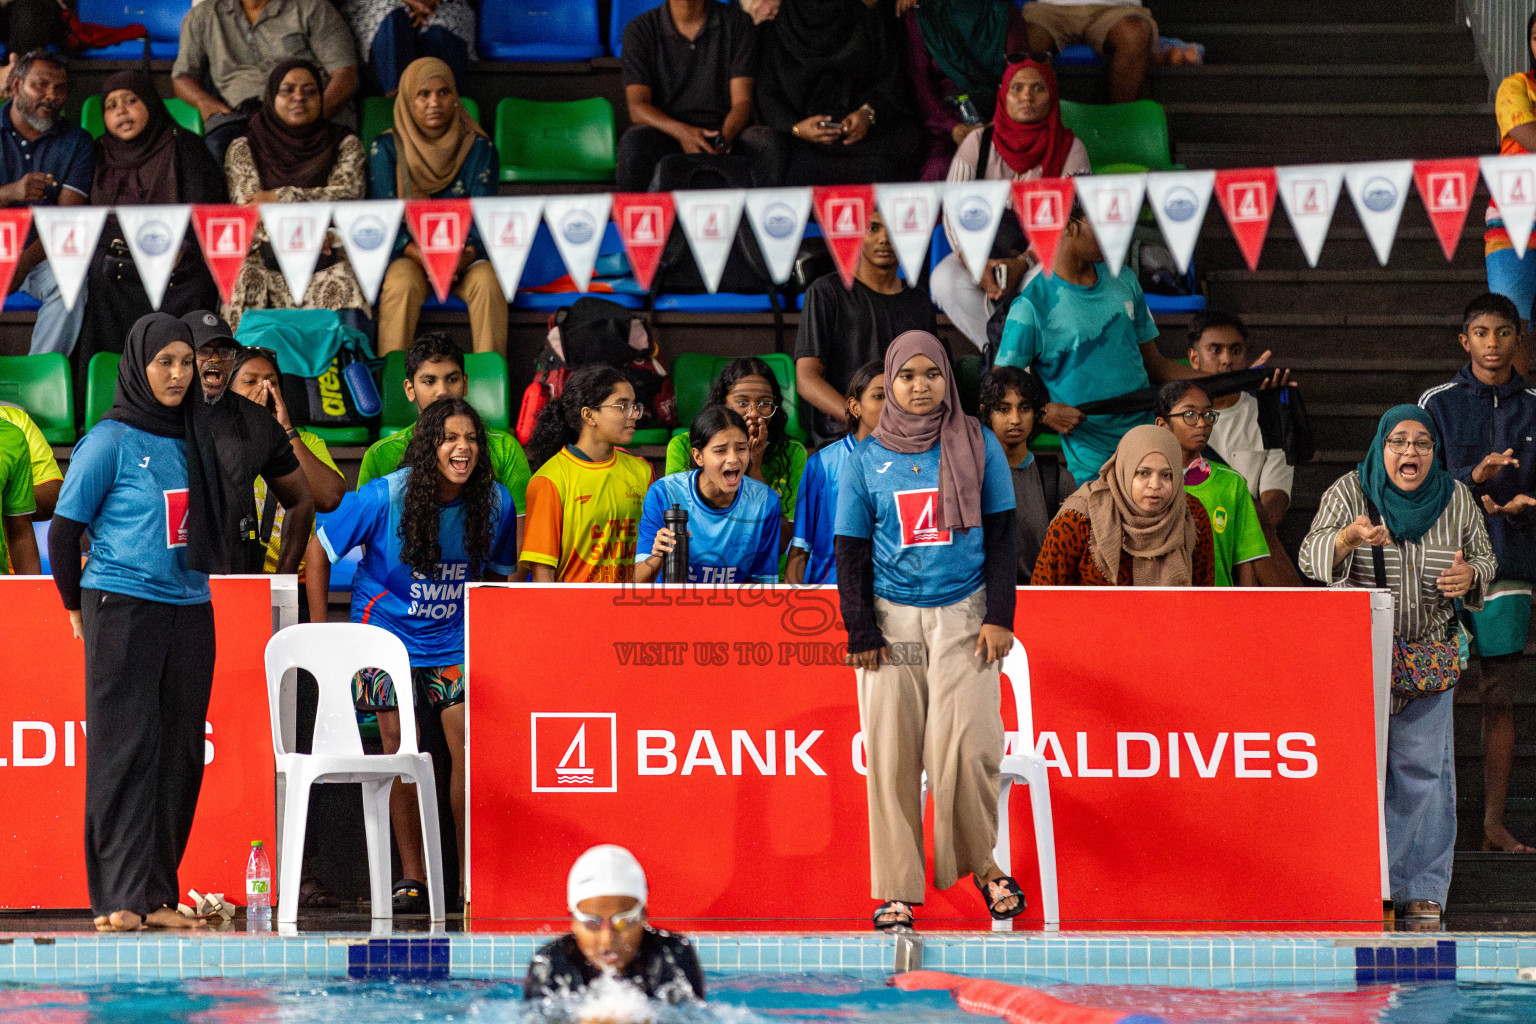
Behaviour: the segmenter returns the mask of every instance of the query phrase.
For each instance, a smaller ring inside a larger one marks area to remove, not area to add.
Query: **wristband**
[[[286,430],[286,437],[291,440],[299,439],[300,433],[296,428],[290,427]]]

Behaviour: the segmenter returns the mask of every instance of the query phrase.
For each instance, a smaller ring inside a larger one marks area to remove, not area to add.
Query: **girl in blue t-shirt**
[[[820,584],[837,582],[833,539],[837,506],[838,481],[849,456],[877,425],[885,398],[884,364],[874,359],[855,371],[845,392],[850,431],[842,439],[817,451],[808,459],[798,492],[793,535],[787,561],[785,581],[792,584]]]
[[[720,406],[708,406],[694,419],[689,435],[691,457],[697,469],[656,480],[644,497],[637,545],[635,583],[649,583],[661,577],[665,556],[677,545],[675,532],[662,524],[665,511],[678,505],[688,513],[689,582],[704,584],[778,583],[778,553],[782,519],[778,495],[767,485],[746,475],[751,457],[747,423],[737,412]]]
[[[423,411],[400,468],[346,495],[336,511],[326,516],[317,537],[334,563],[359,544],[365,549],[353,582],[352,621],[379,625],[401,638],[410,654],[414,695],[438,709],[451,758],[450,799],[456,825],[462,877],[464,851],[464,595],[467,582],[506,580],[516,563],[516,508],[507,489],[496,481],[482,439],[486,435],[480,417],[464,399],[442,398]],[[404,914],[426,909],[422,848],[414,789],[396,780],[391,793],[391,813],[405,878],[394,886],[395,909]],[[401,744],[397,682],[379,669],[365,669],[352,679],[356,708],[376,713],[384,752],[395,753]]]
[[[944,889],[969,872],[994,919],[1009,919],[1024,911],[1023,892],[993,861],[1004,729],[999,710],[1001,661],[1013,645],[1015,535],[1013,484],[998,438],[960,410],[951,365],[940,341],[924,331],[909,331],[895,338],[885,356],[886,399],[876,430],[850,455],[839,485],[835,543],[840,604],[848,635],[849,664],[854,665],[866,752],[873,898],[883,901],[873,915],[877,930],[910,927],[925,893],[921,779],[925,767],[934,800],[934,885]]]

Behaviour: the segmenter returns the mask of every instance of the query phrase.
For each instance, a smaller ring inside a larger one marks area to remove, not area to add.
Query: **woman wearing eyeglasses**
[[[799,486],[807,459],[806,449],[800,442],[786,436],[788,415],[778,380],[767,363],[755,357],[742,357],[729,362],[711,386],[705,406],[720,405],[738,414],[747,423],[749,448],[748,476],[770,486],[779,497],[785,524],[781,547],[787,545],[790,538]],[[679,435],[668,444],[665,468],[667,476],[693,469],[689,437]]]
[[[620,583],[633,580],[636,542],[644,495],[654,476],[649,463],[619,448],[632,440],[643,409],[628,378],[618,368],[593,363],[573,371],[560,396],[542,408],[527,448],[530,464],[539,467],[528,484],[522,561],[531,568],[531,582]]]
[[[1168,428],[1179,442],[1183,459],[1182,473],[1185,490],[1200,501],[1211,521],[1215,561],[1215,586],[1259,586],[1254,563],[1269,556],[1269,548],[1244,477],[1223,464],[1210,462],[1206,455],[1212,430],[1219,416],[1206,392],[1192,381],[1174,381],[1163,386],[1157,394],[1157,425]]]
[[[1183,491],[1179,478],[1182,456],[1178,439],[1165,427],[1146,424],[1128,430],[1098,474],[1069,497],[1046,531],[1031,581],[1032,586],[1215,586],[1215,575],[1211,521],[1199,499]]]
[[[1469,488],[1449,474],[1435,457],[1439,440],[1430,414],[1416,405],[1398,405],[1384,413],[1364,461],[1328,488],[1299,552],[1302,573],[1328,586],[1388,588],[1394,596],[1393,703],[1389,730],[1385,813],[1392,895],[1400,913],[1409,918],[1439,919],[1449,887],[1456,830],[1452,689],[1465,662],[1465,639],[1456,619],[1456,600],[1470,611],[1481,611],[1487,586],[1497,570],[1482,513]]]

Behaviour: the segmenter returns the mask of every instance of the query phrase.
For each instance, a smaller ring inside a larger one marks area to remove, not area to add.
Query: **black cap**
[[[222,349],[236,349],[240,347],[240,342],[236,341],[228,324],[224,319],[211,311],[203,310],[195,310],[180,317],[181,322],[189,326],[193,334],[193,349],[198,349],[210,344]]]

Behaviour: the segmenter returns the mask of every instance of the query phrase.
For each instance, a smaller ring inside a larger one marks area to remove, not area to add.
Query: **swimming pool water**
[[[207,979],[171,982],[111,983],[69,988],[0,984],[0,1024],[266,1024],[372,1024],[470,1022],[481,1024],[518,1024],[529,1019],[516,984],[487,981],[355,981],[343,979]],[[1437,982],[1331,990],[1214,990],[1151,986],[1051,985],[1043,989],[1056,997],[1084,1005],[1160,1014],[1172,1024],[1494,1024],[1536,1021],[1536,985]],[[710,978],[710,1005],[701,1009],[660,1011],[655,1024],[779,1024],[796,1021],[837,1021],[843,1024],[981,1024],[991,1019],[963,1013],[943,992],[898,993],[877,979],[832,975],[739,975]]]

